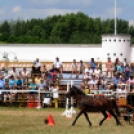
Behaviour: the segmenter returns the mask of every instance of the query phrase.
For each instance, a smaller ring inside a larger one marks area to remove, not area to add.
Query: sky
[[[9,20],[13,19],[14,20],[21,19],[28,20],[26,19],[37,18],[45,18],[49,16],[51,16],[55,14],[57,15],[59,14],[63,15],[67,13],[73,13],[82,12],[86,14],[90,17],[97,18],[95,17],[100,17],[101,19],[114,18],[114,0],[0,0],[0,21]],[[125,20],[129,21],[130,25],[134,25],[134,14],[133,16],[134,8],[134,0],[117,0],[117,17],[121,19],[125,19]]]

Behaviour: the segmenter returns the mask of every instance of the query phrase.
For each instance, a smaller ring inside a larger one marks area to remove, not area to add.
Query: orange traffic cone
[[[48,125],[52,125],[50,126],[55,125],[54,119],[53,119],[52,115],[49,115],[48,118]]]
[[[108,115],[107,120],[111,120],[112,117],[110,113],[108,111]]]

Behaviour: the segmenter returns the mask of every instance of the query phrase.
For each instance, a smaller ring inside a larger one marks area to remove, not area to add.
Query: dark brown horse
[[[74,126],[78,118],[83,114],[85,115],[85,117],[89,123],[90,127],[92,125],[89,119],[87,112],[103,112],[101,113],[105,116],[104,117],[100,122],[99,125],[103,125],[102,124],[107,118],[108,117],[107,112],[108,112],[115,118],[117,125],[121,125],[121,124],[118,118],[116,117],[121,115],[120,114],[120,113],[116,104],[116,101],[111,99],[103,98],[94,98],[84,94],[80,89],[75,86],[73,86],[70,90],[70,91],[66,93],[66,97],[70,98],[71,97],[75,97],[76,99],[77,105],[80,110],[72,124],[72,126]],[[113,110],[115,110],[116,114],[115,114]]]

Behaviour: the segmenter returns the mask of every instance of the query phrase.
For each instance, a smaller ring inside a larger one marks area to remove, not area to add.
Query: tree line
[[[114,32],[114,19],[111,19],[101,20],[101,18],[92,18],[85,14],[81,12],[76,13],[78,14],[70,13],[72,14],[60,15],[55,15],[48,17],[44,19],[33,19],[25,21],[20,19],[16,20],[17,21],[12,20],[8,21],[6,20],[2,23],[0,25],[0,42],[11,43],[22,43],[26,44],[28,43],[32,43],[39,44],[37,43],[46,44],[97,44],[101,44],[101,35],[106,34],[113,34]],[[118,34],[130,34],[131,36],[131,43],[134,43],[134,26],[129,26],[129,22],[125,20],[119,19],[117,19],[117,30]]]

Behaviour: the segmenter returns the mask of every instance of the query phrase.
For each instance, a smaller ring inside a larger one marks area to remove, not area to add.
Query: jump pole
[[[69,98],[66,98],[66,106],[65,110],[62,114],[62,116],[67,116],[69,112],[68,108],[69,110]],[[69,90],[69,82],[67,82],[67,93]]]
[[[71,107],[69,111],[73,114],[76,114],[76,112],[74,108],[74,101],[72,96],[71,99]],[[73,81],[71,79],[71,88],[73,85]]]

